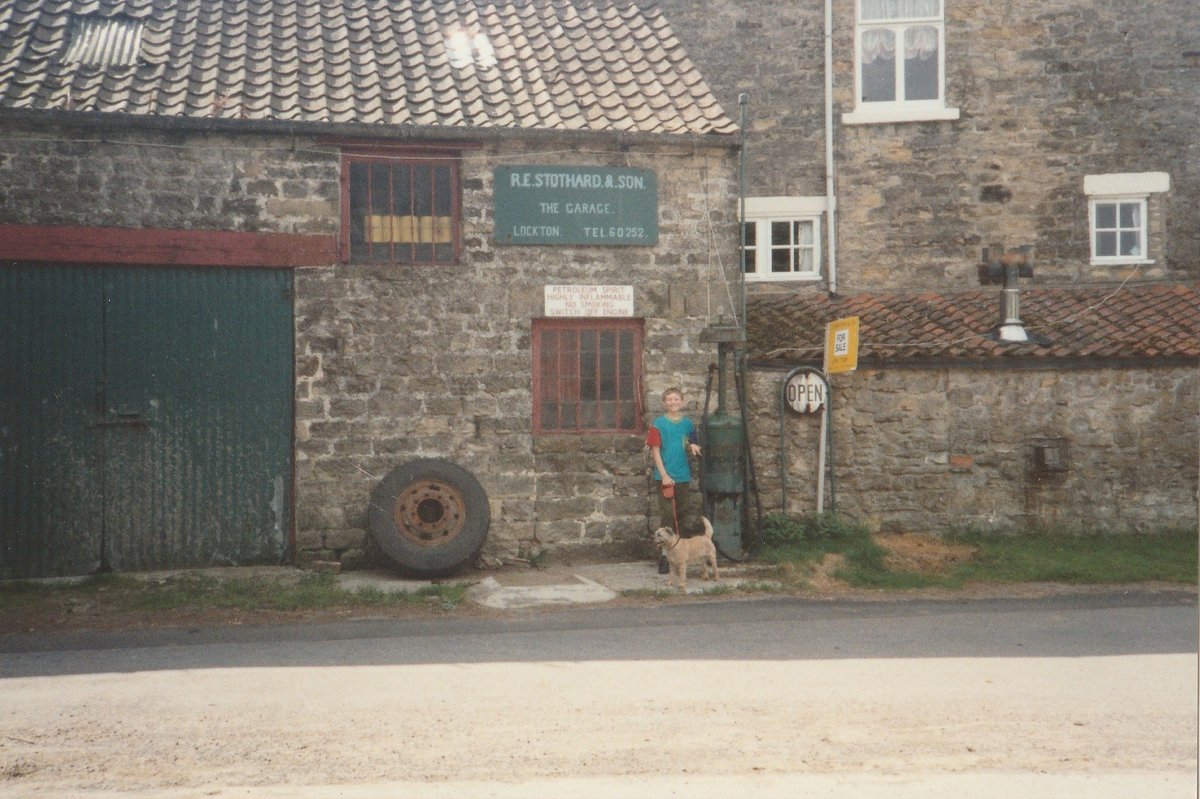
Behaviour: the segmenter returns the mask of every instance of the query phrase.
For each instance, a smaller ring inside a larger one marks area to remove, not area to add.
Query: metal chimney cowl
[[[1000,300],[1000,322],[996,334],[1000,341],[1020,343],[1030,341],[1020,317],[1020,297],[1018,285],[1018,277],[1033,277],[1032,245],[1023,245],[1014,251],[1005,252],[1003,247],[988,247],[983,250],[983,261],[979,266],[979,277],[982,284],[1003,282]]]

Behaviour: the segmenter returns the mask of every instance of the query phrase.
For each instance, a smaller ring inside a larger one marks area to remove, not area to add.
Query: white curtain
[[[877,21],[899,19],[934,17],[941,17],[941,0],[861,0],[861,21]]]
[[[924,59],[936,54],[938,50],[939,38],[937,28],[930,26],[922,26],[918,27],[911,27],[905,30],[905,59],[919,58]]]
[[[869,64],[880,58],[886,61],[892,61],[895,56],[895,35],[891,29],[868,29],[862,31],[862,63]],[[939,36],[936,28],[929,26],[907,28],[905,32],[905,54],[905,59],[926,58],[937,54],[939,43]]]
[[[880,58],[885,61],[893,61],[895,52],[895,36],[893,31],[889,29],[867,29],[862,32],[862,64],[869,64]]]

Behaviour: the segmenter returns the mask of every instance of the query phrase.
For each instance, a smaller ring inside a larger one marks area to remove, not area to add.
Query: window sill
[[[1099,267],[1105,267],[1110,266],[1114,267],[1133,266],[1152,265],[1157,262],[1153,259],[1145,259],[1133,258],[1131,259],[1105,259],[1101,260],[1093,259],[1090,262],[1090,266]]]
[[[842,114],[842,123],[846,125],[859,125],[938,121],[952,121],[960,119],[960,110],[956,108],[931,108],[927,107],[917,108],[894,107],[885,109],[861,109]]]
[[[746,283],[756,283],[765,284],[783,282],[817,282],[822,279],[821,275],[816,273],[790,273],[777,276],[759,276],[752,274],[745,274]]]

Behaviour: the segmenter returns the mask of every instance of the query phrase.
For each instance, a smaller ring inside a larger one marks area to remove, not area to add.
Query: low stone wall
[[[1200,436],[1200,378],[1194,365],[1156,368],[861,368],[855,373],[832,376],[834,450],[837,509],[867,522],[873,529],[936,532],[962,526],[995,529],[1045,526],[1123,531],[1147,531],[1167,526],[1197,527]],[[751,425],[760,491],[767,512],[781,508],[779,390],[785,371],[752,371]],[[819,416],[788,413],[785,422],[789,510],[798,514],[815,510]]]

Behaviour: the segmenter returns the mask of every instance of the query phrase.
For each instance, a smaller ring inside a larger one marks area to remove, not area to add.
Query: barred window
[[[460,207],[457,160],[444,158],[398,158],[361,154],[344,155],[345,223],[343,259],[355,263],[418,264],[442,264],[456,262],[459,252],[460,228]]]
[[[534,433],[588,433],[640,432],[642,425],[640,394],[641,374],[642,324],[640,320],[560,319],[542,319],[533,321],[533,345]]]

